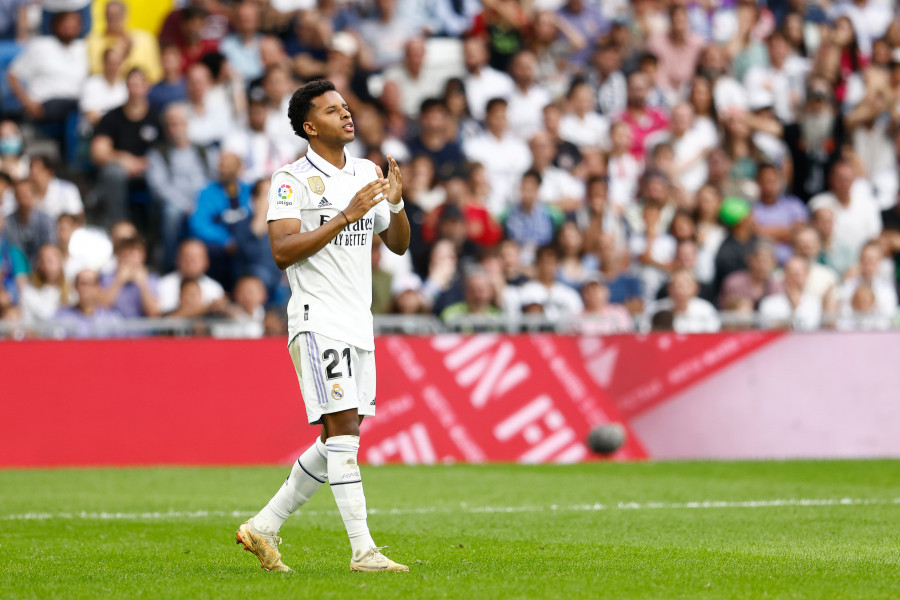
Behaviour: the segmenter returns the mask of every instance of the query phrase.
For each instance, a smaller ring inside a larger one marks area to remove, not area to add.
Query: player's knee
[[[358,413],[354,409],[337,413],[322,415],[326,439],[335,436],[360,436]]]

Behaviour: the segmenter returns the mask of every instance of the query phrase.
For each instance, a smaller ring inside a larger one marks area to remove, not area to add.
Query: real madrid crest
[[[322,178],[319,176],[313,176],[308,178],[308,183],[311,190],[314,194],[321,195],[325,191],[325,187]]]
[[[344,394],[340,384],[338,383],[332,385],[331,396],[335,401],[339,401],[343,398]]]

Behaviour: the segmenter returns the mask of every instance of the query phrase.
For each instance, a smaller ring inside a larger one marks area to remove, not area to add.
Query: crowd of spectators
[[[389,153],[400,162],[413,242],[402,258],[373,247],[373,313],[436,316],[448,323],[544,317],[577,332],[612,333],[648,328],[707,333],[725,327],[884,329],[896,326],[900,256],[900,12],[890,0],[177,0],[158,19],[119,0],[0,0],[0,290],[0,323],[65,324],[68,335],[124,334],[137,318],[215,319],[197,330],[227,337],[285,332],[286,280],[270,257],[266,220],[269,175],[307,151],[287,120],[287,102],[298,85],[315,78],[329,78],[349,103],[358,131],[349,151],[385,167]]]

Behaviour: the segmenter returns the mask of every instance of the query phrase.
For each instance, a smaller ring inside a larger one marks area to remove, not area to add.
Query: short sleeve
[[[117,110],[114,109],[103,116],[94,128],[94,135],[96,136],[103,135],[115,139],[115,133],[118,128],[118,124],[116,121]]]
[[[388,200],[386,199],[377,204],[374,208],[374,230],[376,234],[380,234],[388,228],[390,224],[391,214],[388,204]]]
[[[267,214],[267,221],[273,221],[283,219],[301,219],[301,210],[308,207],[309,196],[305,187],[293,176],[280,170],[273,175],[268,196],[269,207]]]

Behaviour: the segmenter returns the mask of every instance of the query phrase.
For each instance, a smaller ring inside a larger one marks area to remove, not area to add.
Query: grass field
[[[900,461],[854,461],[848,462],[651,463],[538,466],[367,467],[363,472],[370,511],[369,524],[377,543],[390,545],[387,555],[410,566],[409,574],[361,574],[348,572],[349,547],[329,489],[325,488],[281,529],[283,559],[296,573],[268,573],[233,541],[236,527],[267,500],[288,473],[286,468],[189,468],[0,471],[0,598],[463,598],[467,599],[548,598],[660,599],[675,598],[781,598],[850,599],[900,598]]]

